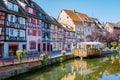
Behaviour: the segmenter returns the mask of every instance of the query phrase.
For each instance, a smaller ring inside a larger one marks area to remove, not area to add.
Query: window
[[[8,3],[6,4],[8,9],[18,12],[18,5],[14,4],[10,2],[6,2]]]
[[[82,30],[83,32],[83,28],[79,28],[81,32]]]
[[[30,49],[36,49],[36,42],[34,41],[30,41],[29,45],[30,43]]]
[[[83,25],[83,22],[80,22],[80,25]]]
[[[38,24],[38,19],[36,19],[36,24]]]
[[[31,23],[32,22],[32,18],[29,18],[29,22]]]
[[[9,29],[9,35],[12,36],[14,35],[14,30],[13,29]]]
[[[53,47],[56,48],[56,43],[55,44],[54,42]]]
[[[18,35],[18,30],[14,29],[14,36],[17,37]]]
[[[59,39],[62,40],[62,35],[59,35]]]
[[[88,32],[91,32],[91,30],[92,29],[88,28]]]
[[[19,20],[20,25],[21,24],[25,24],[25,18],[20,17]]]
[[[33,30],[29,29],[28,30],[28,35],[33,35]]]
[[[14,11],[18,12],[18,5],[14,5],[13,8]]]
[[[25,31],[21,30],[20,31],[20,37],[25,37]]]
[[[0,28],[0,36],[2,33],[2,28]]]
[[[14,15],[8,14],[8,21],[13,22],[17,21],[16,20],[16,16]]]
[[[68,49],[69,48],[72,46],[68,45]]]
[[[45,23],[43,22],[42,22],[41,25],[43,28]]]
[[[33,9],[29,7],[29,13],[33,14]]]
[[[61,48],[62,47],[62,43],[59,43],[59,47]]]
[[[55,39],[56,37],[55,33],[54,35],[53,33],[52,38]]]

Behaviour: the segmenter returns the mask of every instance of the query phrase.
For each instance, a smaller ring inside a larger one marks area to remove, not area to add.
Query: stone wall
[[[44,67],[45,66],[52,65],[50,64],[60,63],[61,61],[61,57],[63,62],[65,60],[72,59],[73,57],[73,55],[66,55],[62,57],[62,56],[57,57],[47,60],[43,65],[41,60],[37,61],[29,62],[25,63],[21,63],[13,65],[4,66],[0,67],[0,80],[3,79],[10,78],[8,77],[16,76],[16,75],[31,71],[32,70]]]

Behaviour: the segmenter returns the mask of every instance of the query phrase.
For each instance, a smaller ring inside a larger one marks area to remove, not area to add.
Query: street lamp
[[[47,53],[47,38],[48,40],[47,36],[47,32],[45,37],[46,41],[46,55]]]

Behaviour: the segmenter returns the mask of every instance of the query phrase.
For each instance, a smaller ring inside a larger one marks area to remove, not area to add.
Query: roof
[[[32,3],[34,3],[30,0],[30,2],[29,4],[28,2],[24,1],[26,2],[22,1],[17,1],[19,6],[20,6],[24,14],[24,15],[36,18],[40,19],[40,17],[38,15],[32,14],[28,12],[25,11],[27,10],[24,10],[20,3],[24,4],[30,7],[35,9],[36,8],[30,5],[31,2]]]
[[[120,22],[115,23],[120,26]]]
[[[113,23],[109,22],[105,23],[110,25],[110,27],[116,27],[120,28],[120,25]]]
[[[55,18],[51,16],[52,21],[53,19],[54,24],[58,26],[60,28],[64,28],[62,29],[66,30]]]
[[[97,26],[97,28],[102,29],[104,29],[103,25],[101,24],[97,18],[90,18]]]
[[[40,13],[44,14],[46,18],[44,18],[46,19],[42,21],[46,21],[50,23],[55,23],[53,21],[47,13],[35,2],[32,1],[32,2],[34,5],[38,13]]]
[[[5,12],[11,14],[23,17],[26,17],[21,10],[21,9],[20,7],[18,12],[17,12],[10,10],[7,8],[3,0],[1,0],[0,3],[0,10]],[[7,0],[12,3],[17,4],[16,0]]]
[[[62,10],[66,12],[66,13],[73,21],[77,21],[81,22],[86,21],[87,22],[91,22],[91,21],[88,16],[87,14],[77,12],[74,10]]]
[[[63,26],[66,26],[63,28],[67,31],[73,31],[74,33],[73,27],[67,24],[62,23]]]

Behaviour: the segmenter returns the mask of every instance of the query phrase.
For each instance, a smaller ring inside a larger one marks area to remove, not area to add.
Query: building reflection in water
[[[87,62],[83,60],[74,60],[74,62],[72,64],[72,72],[74,72],[74,70],[78,70],[76,71],[82,75],[86,73],[85,72],[87,71]]]
[[[79,74],[84,75],[87,70],[87,62],[83,60],[73,60],[75,61],[71,63],[72,67],[72,71],[73,72],[69,73],[62,78],[62,80],[75,80],[77,75]]]

